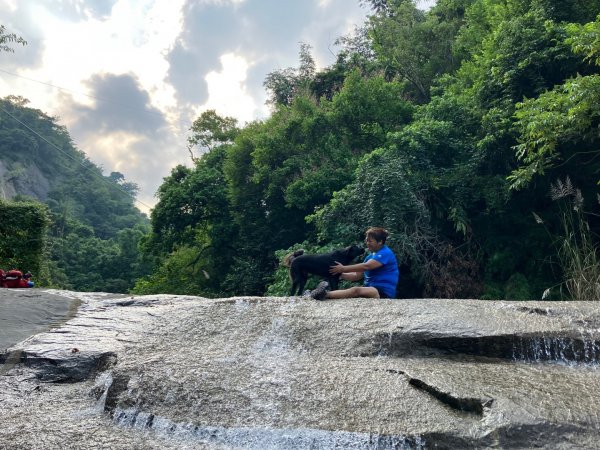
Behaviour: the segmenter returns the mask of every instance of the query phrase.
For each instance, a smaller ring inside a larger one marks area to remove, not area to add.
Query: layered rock
[[[600,346],[600,310],[596,303],[516,302],[488,302],[472,300],[380,300],[360,299],[318,302],[301,298],[238,298],[214,300],[171,296],[120,297],[53,291],[52,295],[75,296],[83,302],[77,315],[63,326],[32,337],[4,354],[4,392],[13,392],[0,408],[0,420],[19,428],[19,437],[0,429],[0,442],[35,442],[43,429],[53,444],[67,446],[76,438],[93,444],[110,440],[112,448],[326,448],[445,448],[530,447],[565,448],[594,445],[599,437],[600,373],[597,366]],[[48,401],[60,412],[56,421],[46,418]]]

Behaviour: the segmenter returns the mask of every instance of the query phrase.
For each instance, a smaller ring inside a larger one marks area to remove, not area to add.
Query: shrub
[[[8,202],[0,200],[0,267],[7,269],[15,268],[25,272],[29,271],[38,276],[45,266],[44,254],[46,241],[46,231],[49,224],[49,218],[47,208],[39,202]]]
[[[573,300],[600,300],[600,260],[598,256],[598,244],[594,241],[598,238],[592,233],[583,208],[584,200],[580,190],[573,187],[568,176],[563,183],[560,179],[551,189],[551,198],[559,203],[559,217],[562,228],[562,234],[556,238],[556,243],[559,263],[562,269],[564,279],[562,283],[557,286],[560,290],[561,296]],[[543,298],[548,298],[554,288],[547,289],[544,293]],[[539,216],[535,215],[537,222],[544,223]],[[567,290],[567,295],[563,292],[563,288]]]

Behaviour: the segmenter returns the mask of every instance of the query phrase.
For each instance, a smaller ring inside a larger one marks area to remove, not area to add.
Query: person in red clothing
[[[32,276],[30,272],[25,274],[18,270],[10,270],[6,272],[0,269],[0,287],[7,288],[25,288],[34,287],[34,282],[30,280]]]

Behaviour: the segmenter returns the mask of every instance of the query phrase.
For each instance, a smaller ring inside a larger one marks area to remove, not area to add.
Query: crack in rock
[[[408,380],[409,385],[425,392],[444,404],[458,411],[465,412],[482,416],[485,409],[491,407],[494,400],[490,398],[460,397],[444,391],[420,379],[416,378],[405,372],[400,370],[388,369],[387,372],[404,375]]]
[[[409,384],[414,387],[428,393],[438,400],[456,410],[457,410],[482,416],[485,408],[489,408],[493,403],[493,399],[489,398],[457,397],[449,393],[440,390],[434,386],[430,385],[422,380],[411,377],[409,379]]]

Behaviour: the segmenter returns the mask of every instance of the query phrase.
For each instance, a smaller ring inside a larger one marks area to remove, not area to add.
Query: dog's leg
[[[298,287],[298,294],[296,295],[302,295],[307,281],[308,279],[307,277],[303,277],[299,280]]]
[[[301,280],[301,275],[298,270],[297,266],[292,264],[290,267],[289,272],[289,278],[291,282],[290,296],[294,296],[298,290],[298,286]]]
[[[331,290],[336,290],[338,289],[339,281],[339,275],[331,277],[328,280]]]

